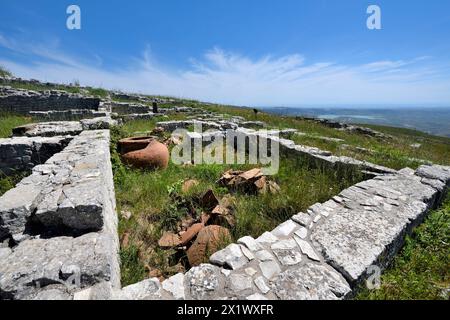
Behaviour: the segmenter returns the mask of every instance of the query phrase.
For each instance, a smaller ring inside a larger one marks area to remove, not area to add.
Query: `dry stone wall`
[[[19,172],[30,170],[35,166],[39,164],[42,164],[49,159],[52,155],[61,151],[66,147],[72,138],[72,136],[40,137],[25,137],[0,139],[0,173],[8,176]]]
[[[63,150],[68,144],[72,140],[73,136],[80,134],[83,130],[108,129],[112,125],[117,124],[117,121],[107,117],[102,117],[91,119],[84,119],[80,121],[46,122],[29,124],[17,127],[13,129],[13,137],[10,138],[0,139],[0,173],[7,176],[24,171],[31,170],[34,166],[45,163],[51,156]]]
[[[109,149],[109,130],[92,130],[83,132],[74,138],[63,151],[54,155],[44,164],[34,167],[31,175],[21,181],[17,186],[0,197],[0,268],[0,299],[72,299],[75,292],[98,284],[106,282],[110,288],[120,289],[120,274],[118,252],[117,217],[115,209],[114,189]]]
[[[405,169],[393,174],[385,174],[360,183],[343,191],[331,200],[313,205],[304,213],[299,213],[270,232],[266,232],[256,239],[246,236],[210,257],[210,263],[195,267],[184,274],[178,274],[161,283],[157,278],[149,279],[122,289],[105,291],[104,287],[92,287],[79,296],[83,298],[95,297],[97,291],[111,299],[191,299],[195,300],[214,299],[236,299],[259,300],[273,299],[290,300],[330,300],[351,298],[371,267],[376,266],[383,270],[402,246],[405,237],[424,217],[430,209],[438,206],[450,183],[450,167],[436,166],[422,166],[416,171]]]
[[[72,109],[79,110],[99,110],[100,99],[92,97],[87,97],[80,94],[70,94],[63,91],[51,90],[42,92],[20,89],[14,89],[10,87],[0,87],[0,112],[10,112],[24,114],[28,114],[33,111],[63,111]]]

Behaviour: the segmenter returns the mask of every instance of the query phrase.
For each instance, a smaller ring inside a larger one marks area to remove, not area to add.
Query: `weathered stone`
[[[106,117],[99,117],[91,119],[86,119],[80,120],[81,125],[83,130],[92,130],[109,129],[113,126],[117,125],[118,121],[113,119],[109,116],[104,116]]]
[[[36,219],[47,228],[57,228],[64,227],[74,230],[82,231],[99,230],[105,226],[112,231],[117,223],[117,218],[113,210],[115,203],[109,149],[109,132],[104,130],[86,131],[74,138],[64,150],[50,158],[44,166],[40,166],[34,170],[31,176],[23,180],[20,184],[34,185],[27,182],[34,177],[46,177],[45,181],[41,183],[41,187],[43,199],[39,203],[36,213]]]
[[[301,262],[302,258],[302,257],[301,253],[296,250],[288,250],[284,249],[282,250],[273,250],[274,254],[275,254],[282,265],[287,266],[295,265]]]
[[[40,222],[47,226],[56,226],[61,225],[78,230],[100,230],[103,225],[103,204],[105,196],[99,180],[95,181],[91,181],[74,185],[70,185],[64,186],[58,200],[59,204],[54,215],[52,210],[42,210],[36,213],[36,215]]]
[[[254,281],[255,284],[262,293],[265,294],[269,292],[270,290],[270,289],[267,285],[263,277],[262,276],[258,276]]]
[[[262,248],[261,247],[256,241],[253,237],[247,236],[243,236],[245,237],[239,238],[237,242],[246,246],[249,250],[253,251],[257,251]]]
[[[250,276],[252,276],[256,274],[257,272],[258,271],[253,268],[250,267],[245,269],[245,273]]]
[[[81,123],[77,121],[64,121],[60,122],[45,122],[32,124],[19,127],[13,129],[13,136],[21,136],[34,137],[38,136],[45,137],[59,136],[70,135],[76,135],[80,134],[83,130]]]
[[[188,271],[185,276],[185,286],[188,293],[188,298],[196,300],[205,300],[212,299],[216,298],[219,294],[221,294],[224,287],[223,280],[221,275],[220,268],[212,265],[206,264],[201,265],[193,268]]]
[[[310,224],[311,220],[311,218],[308,214],[300,212],[296,215],[292,216],[292,218],[291,219],[296,222],[305,227],[306,227]]]
[[[341,299],[350,293],[350,287],[342,277],[335,271],[322,265],[311,263],[307,263],[295,268],[291,268],[279,274],[273,284],[273,292],[282,300],[330,300]]]
[[[226,266],[234,270],[239,268],[243,266],[248,262],[248,258],[244,256],[241,249],[239,245],[235,244],[231,244],[225,248],[215,253],[210,257],[210,262],[217,265],[222,266]]]
[[[262,250],[255,253],[256,258],[261,261],[267,261],[276,259],[274,257],[269,251],[266,250]]]
[[[6,192],[0,199],[0,240],[2,240],[6,235],[11,234],[21,233],[25,230],[25,226],[32,213],[40,200],[41,189],[33,185],[22,185]]]
[[[311,260],[320,261],[320,258],[316,253],[312,247],[309,243],[297,237],[294,237],[296,242],[298,243],[303,254],[304,254],[310,258]]]
[[[289,238],[291,239],[281,240],[271,245],[271,249],[274,250],[287,250],[294,249],[298,247],[296,242],[293,238]]]
[[[12,252],[12,250],[11,249],[6,247],[7,248],[0,248],[0,260],[6,259]]]
[[[251,295],[247,297],[246,296],[246,300],[254,300],[258,301],[265,300],[269,300],[266,297],[258,293],[256,293]]]
[[[448,167],[437,165],[424,165],[419,167],[416,171],[416,175],[422,177],[430,179],[440,180],[444,182],[445,184],[449,185],[450,183],[450,167]]]
[[[59,90],[52,90],[38,91],[1,86],[0,89],[0,110],[4,112],[13,112],[27,115],[31,111],[67,110],[73,109],[90,110],[99,110],[100,100],[97,98],[84,96],[80,94],[74,94]],[[26,84],[34,83],[38,81],[29,81],[14,79],[11,82]],[[46,85],[41,83],[37,84]]]
[[[272,244],[271,248],[278,259],[282,265],[293,265],[298,264],[301,260],[301,254],[296,249],[298,248],[297,244],[294,239],[289,239],[287,240],[282,240],[276,243]]]
[[[58,136],[56,137],[16,137],[4,139],[0,139],[0,172],[6,175],[27,171],[36,165],[43,163],[56,153],[60,152],[64,148],[66,147],[72,138],[71,136]]]
[[[172,294],[173,298],[177,300],[185,300],[184,276],[182,273],[179,273],[162,282],[162,288],[166,291]]]
[[[25,299],[47,301],[52,301],[71,300],[72,298],[71,294],[67,292],[67,291],[64,287],[60,286],[57,288],[50,288],[53,286],[49,286],[49,288],[45,288],[45,289],[37,293],[36,295],[28,297]]]
[[[74,293],[73,300],[108,300],[112,298],[113,296],[113,289],[110,282],[104,281],[106,282],[101,282],[93,286],[83,290]]]
[[[234,273],[236,274],[231,274],[228,278],[228,283],[227,287],[234,293],[240,293],[241,291],[250,290],[252,289],[252,277],[247,275],[242,274],[238,274]]]
[[[322,217],[322,216],[318,214],[318,215],[315,216],[313,220],[314,223],[317,223]]]
[[[343,274],[352,284],[362,280],[368,267],[372,265],[377,265],[383,268],[389,263],[402,244],[405,234],[411,230],[413,221],[420,221],[429,208],[434,204],[437,191],[430,187],[421,183],[419,177],[399,174],[400,175],[382,176],[363,182],[343,191],[340,195],[343,200],[338,208],[324,221],[312,231],[311,238],[323,254],[326,261],[332,265]],[[379,190],[390,190],[383,195]]]
[[[257,242],[262,244],[267,243],[273,243],[279,240],[278,238],[271,233],[266,231],[261,236],[256,239]]]
[[[245,246],[241,246],[241,250],[245,257],[249,260],[253,260],[255,258],[253,253],[246,247]]]
[[[233,271],[226,269],[221,269],[221,271],[227,278],[232,272]]]
[[[296,223],[291,220],[287,220],[281,224],[271,232],[271,233],[277,237],[286,237],[288,236],[295,231],[299,227]]]
[[[300,227],[299,230],[297,230],[294,234],[302,239],[305,239],[307,237],[308,231],[305,227]]]
[[[271,280],[281,272],[281,268],[279,267],[278,263],[272,260],[267,260],[269,261],[263,261],[259,263],[259,266],[263,275],[268,279]]]
[[[48,239],[34,239],[24,241],[18,245],[10,255],[0,261],[0,291],[2,296],[20,299],[39,291],[38,284],[42,288],[51,284],[65,283],[70,277],[80,275],[80,284],[82,288],[93,285],[102,281],[110,281],[113,287],[118,287],[120,280],[119,264],[117,256],[117,244],[112,236],[104,233],[90,233],[77,238],[59,237]]]
[[[116,300],[157,300],[161,299],[161,284],[157,278],[153,278],[151,279],[147,279],[135,284],[125,287],[113,297]]]

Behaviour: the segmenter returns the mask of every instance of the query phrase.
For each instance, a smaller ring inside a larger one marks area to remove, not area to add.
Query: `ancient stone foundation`
[[[35,165],[42,164],[54,154],[63,150],[68,144],[73,136],[40,137],[24,137],[16,138],[0,139],[0,174],[9,175],[32,169]]]
[[[70,94],[63,91],[51,90],[42,92],[20,89],[14,89],[10,87],[0,87],[0,111],[3,112],[26,114],[39,111],[43,112],[52,111],[81,110],[99,110],[100,99],[92,97],[88,97],[78,94]]]
[[[34,167],[31,175],[20,182],[15,188],[10,190],[0,198],[0,299],[72,299],[75,292],[106,281],[110,287],[120,289],[120,276],[118,252],[117,217],[115,209],[115,198],[109,148],[109,130],[93,130],[83,132],[74,138],[62,152],[56,154],[41,165]]]

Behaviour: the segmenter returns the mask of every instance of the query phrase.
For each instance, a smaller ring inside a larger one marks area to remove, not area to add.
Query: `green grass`
[[[357,299],[390,300],[434,300],[438,299],[449,300],[450,296],[450,276],[449,272],[450,268],[450,192],[448,192],[446,200],[440,209],[432,211],[423,224],[416,228],[412,235],[406,238],[406,242],[400,253],[395,259],[391,267],[385,271],[381,278],[381,288],[377,290],[370,290],[365,288],[357,297]]]
[[[1,177],[0,175],[0,196],[1,196],[9,190],[13,188],[14,188],[15,184],[13,180],[11,178],[7,177]]]
[[[0,138],[5,138],[9,137],[12,133],[12,129],[17,126],[32,122],[32,118],[8,113],[0,113]],[[7,177],[0,171],[0,196],[10,189],[12,189],[27,173],[22,173]]]
[[[8,86],[10,86],[14,88],[21,89],[37,91],[56,90],[60,90],[65,91],[69,93],[81,93],[81,88],[77,86],[61,85],[48,85],[41,83],[19,83],[11,82],[13,83],[8,83]]]
[[[7,113],[0,113],[0,138],[5,138],[11,136],[12,132],[12,129],[18,126],[33,122],[32,121],[32,119],[33,118],[24,116]]]
[[[106,98],[108,95],[109,94],[108,91],[102,88],[89,88],[88,90],[90,94],[96,97],[102,98]]]
[[[5,67],[1,66],[0,67],[0,77],[8,77],[12,76],[11,72],[8,71]]]
[[[119,235],[130,234],[130,245],[138,249],[139,260],[134,260],[139,267],[158,268],[166,277],[177,272],[171,261],[174,251],[158,249],[157,242],[164,231],[173,229],[175,224],[185,216],[185,212],[179,209],[176,201],[193,202],[209,189],[212,189],[218,198],[226,196],[230,192],[216,183],[222,173],[229,169],[249,169],[253,167],[248,165],[211,165],[181,166],[170,163],[168,169],[163,171],[145,171],[128,168],[122,165],[114,146],[118,139],[136,131],[149,131],[155,125],[155,121],[133,121],[113,130],[112,156],[118,211],[127,210],[133,212],[130,220],[120,219],[119,228]],[[236,225],[230,230],[234,240],[246,235],[257,237],[266,231],[272,229],[292,216],[317,202],[324,202],[345,188],[359,181],[361,177],[353,172],[332,172],[316,168],[303,160],[282,158],[279,173],[271,178],[279,184],[281,192],[275,195],[268,194],[256,196],[237,192],[233,194],[235,206]],[[189,179],[196,179],[200,184],[179,199],[171,197],[171,191],[176,190],[178,196],[181,183]],[[131,276],[128,267],[122,270],[125,284]],[[123,264],[128,266],[130,258],[128,258]],[[129,248],[121,248],[127,252]]]
[[[15,174],[11,176],[5,176],[0,170],[0,196],[1,196],[9,190],[15,187],[15,185],[19,182],[26,176],[30,173],[28,172],[23,172]]]
[[[84,92],[98,98],[106,98],[109,94],[108,90],[101,88],[86,88],[80,87],[79,81],[74,81],[71,85],[59,84],[51,84],[26,82],[26,83],[22,82],[18,83],[19,82],[11,82],[6,85],[19,89],[31,90],[36,91],[57,90],[61,90],[70,93],[79,94]],[[4,72],[0,67],[0,77],[3,71]]]

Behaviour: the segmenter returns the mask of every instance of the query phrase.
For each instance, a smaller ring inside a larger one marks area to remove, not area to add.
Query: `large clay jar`
[[[166,145],[162,144],[152,137],[132,137],[119,141],[119,150],[122,155],[122,161],[127,164],[133,167],[147,169],[163,169],[167,168],[169,161],[169,151]]]
[[[155,138],[154,137],[144,136],[140,136],[136,137],[133,137],[127,138],[120,140],[118,144],[119,148],[119,152],[122,156],[123,155],[129,152],[143,149],[147,147]]]

